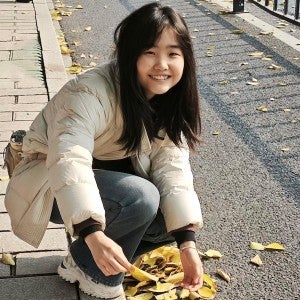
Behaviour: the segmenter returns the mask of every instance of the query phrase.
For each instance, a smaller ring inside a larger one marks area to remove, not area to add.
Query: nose
[[[154,68],[157,70],[163,71],[168,69],[168,62],[166,58],[162,56],[158,56],[156,60]]]

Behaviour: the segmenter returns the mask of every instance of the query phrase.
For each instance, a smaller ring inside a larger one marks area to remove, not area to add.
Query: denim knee
[[[160,199],[160,195],[158,190],[154,184],[149,181],[138,177],[134,179],[135,183],[133,189],[131,186],[128,196],[133,201],[131,209],[131,213],[137,217],[141,221],[135,220],[139,223],[145,223],[153,220],[157,213],[159,206]]]

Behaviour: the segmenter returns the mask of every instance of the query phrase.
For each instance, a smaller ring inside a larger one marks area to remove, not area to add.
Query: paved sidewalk
[[[56,35],[50,15],[48,5],[51,9],[52,2],[48,3],[44,0],[35,0],[30,3],[18,3],[8,0],[0,2],[0,149],[0,165],[3,166],[3,150],[12,132],[18,129],[27,129],[37,114],[44,106],[52,95],[66,82],[67,78]],[[58,277],[56,269],[66,252],[68,245],[65,230],[61,225],[49,224],[46,234],[39,248],[35,249],[13,235],[11,231],[10,221],[4,206],[4,197],[7,184],[6,171],[1,168],[0,173],[1,178],[0,185],[0,247],[2,251],[11,253],[15,256],[16,266],[10,266],[0,263],[0,298],[4,300],[13,299],[80,299],[88,299],[79,294],[77,286],[65,282]]]
[[[41,299],[45,300],[52,299],[59,300],[66,299],[70,300],[74,299],[89,300],[95,299],[80,292],[76,285],[66,283],[57,276],[57,267],[65,254],[68,246],[66,235],[63,227],[50,223],[45,236],[39,248],[35,249],[20,240],[11,233],[10,222],[3,203],[7,183],[6,170],[1,169],[3,162],[2,153],[12,132],[18,129],[27,129],[35,117],[49,100],[69,78],[65,71],[64,62],[61,56],[57,40],[57,32],[59,28],[54,27],[49,12],[53,5],[51,0],[35,0],[31,3],[16,3],[12,0],[2,0],[0,4],[0,250],[11,253],[15,256],[16,266],[8,266],[0,263],[0,299],[6,300],[10,299],[21,300]],[[221,79],[217,76],[223,76],[220,66],[215,79],[215,89],[222,89],[226,83],[220,85]],[[209,55],[211,51],[204,52],[207,44],[203,43],[201,56],[204,61]],[[214,18],[203,8],[201,12],[208,22]],[[204,79],[212,78],[211,70],[207,67],[207,74],[202,74]],[[225,64],[224,59],[220,54],[220,65]],[[247,48],[247,52],[256,50],[251,43],[251,48]],[[211,30],[224,30],[214,25]],[[298,45],[291,39],[295,49],[299,49]],[[222,293],[218,294],[217,299],[222,299]],[[236,59],[236,54],[232,54],[232,60]],[[235,95],[239,93],[235,91],[230,95]],[[210,33],[203,40],[211,37]],[[192,33],[196,36],[198,31]],[[233,39],[238,37],[232,35]],[[232,46],[234,50],[236,44]]]

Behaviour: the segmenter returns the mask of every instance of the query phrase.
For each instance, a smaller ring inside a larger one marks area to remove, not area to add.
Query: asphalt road
[[[195,181],[195,187],[201,199],[205,225],[197,237],[198,246],[201,251],[212,249],[218,250],[224,255],[221,259],[204,261],[205,271],[213,277],[217,268],[221,268],[232,277],[230,284],[218,278],[218,288],[217,299],[224,300],[293,300],[300,299],[300,223],[299,219],[300,195],[299,173],[300,121],[300,89],[299,70],[300,54],[271,35],[260,35],[261,30],[251,25],[234,15],[218,15],[220,8],[206,2],[167,0],[162,4],[169,4],[183,13],[191,31],[193,38],[198,67],[198,81],[202,99],[201,106],[203,125],[203,142],[191,157]],[[113,48],[112,33],[118,22],[132,10],[151,1],[117,0],[110,1],[96,0],[85,1],[65,0],[65,4],[75,6],[80,3],[84,9],[76,10],[70,17],[63,17],[61,25],[70,47],[75,50],[72,60],[87,67],[91,63],[100,63],[107,60]],[[250,241],[260,242],[265,245],[272,242],[279,242],[285,246],[285,251],[277,252],[263,251],[259,253],[263,262],[263,266],[257,267],[248,262],[259,252],[249,249]],[[279,24],[280,20],[268,15],[252,5],[246,3],[246,9],[257,16],[274,24]],[[289,24],[284,30],[295,36],[299,36],[299,28]],[[262,52],[272,60],[257,58],[248,55],[257,51]],[[244,29],[244,34],[233,34],[234,29]],[[266,105],[267,111],[263,112],[257,109]],[[257,81],[258,85],[250,85],[246,83]],[[80,41],[81,45],[75,46],[73,41]],[[91,31],[84,31],[87,26],[91,26]],[[273,64],[280,67],[268,68]]]

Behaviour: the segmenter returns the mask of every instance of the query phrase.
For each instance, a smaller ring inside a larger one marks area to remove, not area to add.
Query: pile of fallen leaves
[[[177,247],[169,246],[163,246],[145,254],[138,259],[133,266],[131,272],[125,278],[123,284],[125,293],[129,300],[147,300],[154,299],[161,300],[184,299],[212,299],[216,296],[217,287],[215,281],[206,274],[204,274],[204,283],[202,287],[196,291],[192,292],[181,287],[180,284],[183,279],[184,275],[181,263],[179,250]]]

